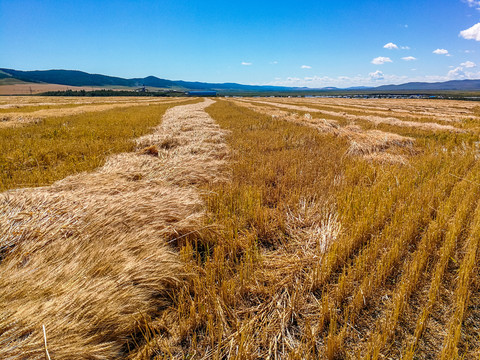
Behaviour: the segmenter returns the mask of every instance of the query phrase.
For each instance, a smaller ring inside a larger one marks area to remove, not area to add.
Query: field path
[[[203,109],[214,102],[206,100],[200,103],[173,107],[166,112],[161,123],[152,134],[137,139],[138,150],[133,153],[118,154],[109,158],[103,167],[94,172],[70,176],[47,187],[12,190],[0,194],[0,358],[45,359],[42,325],[45,325],[48,342],[48,350],[52,359],[70,359],[74,353],[76,358],[103,359],[122,357],[129,347],[138,345],[132,334],[145,332],[143,318],[159,316],[159,311],[168,307],[173,293],[187,284],[189,276],[169,243],[185,234],[199,230],[205,209],[197,185],[220,178],[228,150],[224,140],[226,134]]]

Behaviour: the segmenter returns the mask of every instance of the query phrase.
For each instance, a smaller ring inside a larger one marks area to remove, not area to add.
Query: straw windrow
[[[130,336],[145,328],[141,318],[155,316],[170,304],[172,293],[188,285],[189,275],[167,242],[198,229],[203,213],[203,203],[195,186],[221,176],[220,172],[227,150],[224,140],[224,133],[202,109],[213,102],[208,100],[199,104],[179,106],[168,110],[161,124],[152,135],[141,137],[137,141],[139,151],[111,156],[103,167],[94,172],[71,176],[48,187],[13,190],[0,194],[0,237],[1,241],[0,286],[0,358],[18,358],[43,359],[45,354],[42,324],[48,335],[48,350],[52,359],[82,358],[87,359],[110,359],[119,356],[140,341]],[[155,154],[140,151],[146,147],[159,149]]]

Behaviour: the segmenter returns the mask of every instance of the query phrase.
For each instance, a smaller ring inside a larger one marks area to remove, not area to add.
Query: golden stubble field
[[[0,95],[4,96],[5,95],[15,94],[16,95],[29,95],[43,93],[49,91],[61,91],[72,90],[77,91],[84,90],[89,91],[95,89],[92,87],[87,87],[71,86],[55,84],[26,83],[20,82],[21,83],[6,84],[8,85],[2,84],[0,87]]]
[[[1,97],[0,102],[0,169],[0,358],[104,359],[117,358],[140,359],[189,358],[284,359],[327,358],[474,359],[480,357],[480,276],[480,168],[480,106],[475,102],[430,100],[299,98],[165,99]]]

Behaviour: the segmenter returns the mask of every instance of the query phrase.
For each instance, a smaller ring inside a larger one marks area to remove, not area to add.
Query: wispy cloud
[[[434,49],[433,53],[439,55],[449,55],[449,54],[448,50],[444,49],[441,49],[439,48],[435,50]]]
[[[467,77],[467,75],[462,66],[459,67],[454,68],[456,69],[450,70],[447,74],[447,78],[450,80],[457,80],[466,79]]]
[[[278,64],[278,61],[273,61],[271,62],[269,63],[271,64]]]
[[[464,0],[464,2],[468,4],[470,7],[474,7],[478,10],[480,10],[480,0]]]
[[[406,50],[410,50],[410,47],[408,46],[398,46],[397,44],[390,42],[386,44],[382,47],[391,50],[397,49]]]
[[[463,37],[465,39],[480,41],[480,23],[478,23],[469,28],[460,32],[459,36]]]
[[[291,77],[280,79],[277,78],[273,81],[263,85],[292,86],[306,86],[314,88],[316,87],[320,88],[321,87],[334,86],[339,87],[362,86],[376,86],[387,83],[396,84],[405,82],[410,79],[406,76],[388,75],[377,69],[376,71],[368,74],[368,76],[364,75],[331,77],[327,76],[312,76],[301,78],[295,77]]]
[[[377,81],[380,80],[384,80],[384,75],[382,71],[378,70],[374,71],[376,72],[369,73],[369,77],[373,80]]]
[[[301,69],[311,69],[311,66],[307,65],[303,65],[302,64]]]
[[[241,62],[241,65],[246,66],[250,66],[253,64],[250,62]]]
[[[474,62],[470,61],[465,61],[467,62],[461,63],[461,67],[462,66],[466,68],[471,68],[476,67],[476,64]]]
[[[447,73],[446,79],[449,80],[453,80],[474,79],[478,79],[480,76],[480,72],[472,72],[472,69],[476,67],[477,66],[474,62],[470,61],[467,61],[462,63],[457,67],[451,70]]]
[[[406,56],[408,57],[402,57],[402,60],[408,61],[412,61],[417,60],[415,57],[411,56]]]
[[[381,65],[388,62],[394,62],[388,57],[376,57],[370,62],[373,64],[377,65]]]
[[[388,43],[383,46],[384,48],[392,50],[393,49],[399,49],[397,45],[391,42]]]

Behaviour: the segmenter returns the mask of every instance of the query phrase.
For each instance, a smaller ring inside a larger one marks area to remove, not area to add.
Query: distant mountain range
[[[33,71],[23,71],[11,69],[0,68],[0,79],[13,78],[25,82],[55,84],[73,86],[112,87],[129,87],[134,88],[146,86],[156,88],[176,90],[198,90],[237,91],[295,91],[309,89],[307,88],[293,87],[263,86],[245,85],[233,83],[209,83],[197,82],[177,81],[161,79],[154,76],[150,76],[143,78],[136,78],[128,79],[97,74],[90,74],[85,72],[73,70],[55,70]]]
[[[268,86],[245,85],[234,83],[216,83],[192,82],[162,79],[154,76],[150,76],[143,78],[136,78],[128,79],[97,74],[90,74],[85,72],[73,70],[53,70],[31,71],[23,71],[11,69],[0,68],[0,80],[5,83],[11,83],[14,79],[20,82],[50,84],[55,84],[71,86],[113,87],[136,88],[145,86],[154,88],[183,91],[190,90],[205,90],[247,92],[276,91],[300,91],[304,90],[329,91],[437,91],[447,90],[468,91],[480,91],[480,80],[456,80],[444,82],[429,83],[425,82],[413,82],[397,85],[386,85],[375,87],[354,87],[343,89],[333,87],[319,88]]]
[[[480,79],[476,80],[455,80],[443,82],[430,83],[424,82],[411,82],[403,84],[397,85],[387,85],[376,87],[375,90],[388,91],[416,90],[421,90],[425,91],[432,90],[455,90],[472,91],[476,91],[480,90]]]

